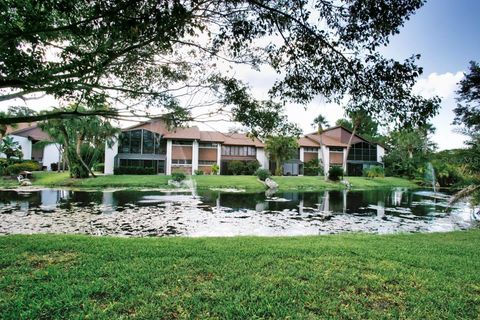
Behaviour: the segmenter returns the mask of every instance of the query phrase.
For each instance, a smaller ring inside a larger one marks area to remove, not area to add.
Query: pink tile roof
[[[311,139],[310,139],[306,137],[301,137],[298,139],[298,143],[300,147],[320,147],[320,144]]]
[[[52,138],[45,132],[35,123],[34,125],[19,130],[13,131],[9,134],[29,138],[33,140],[44,141],[52,141]]]
[[[322,134],[324,135],[312,134],[307,134],[306,137],[318,143],[318,144],[322,143],[324,145],[328,146],[347,147],[347,144],[343,143],[339,140],[329,136]]]
[[[259,147],[264,147],[264,144],[257,138],[247,136],[247,134],[241,133],[225,133],[224,135],[225,139],[224,140],[224,144],[229,145],[245,145]]]
[[[167,139],[189,140],[200,140],[200,131],[198,127],[194,126],[195,127],[177,128],[173,129],[173,130],[174,131],[165,133],[164,138]]]

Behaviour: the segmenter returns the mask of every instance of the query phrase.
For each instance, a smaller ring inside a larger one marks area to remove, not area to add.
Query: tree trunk
[[[350,137],[348,142],[346,151],[344,155],[343,164],[343,168],[344,174],[347,174],[347,162],[348,156],[351,146],[352,140],[356,132],[358,125],[357,123],[353,128],[352,133]]]
[[[84,161],[81,155],[81,147],[83,142],[81,138],[77,139],[76,152],[78,159],[81,164],[94,178],[96,177],[92,170],[91,169]]]
[[[281,176],[282,174],[281,162],[280,159],[276,158],[276,162],[275,175],[277,176]]]

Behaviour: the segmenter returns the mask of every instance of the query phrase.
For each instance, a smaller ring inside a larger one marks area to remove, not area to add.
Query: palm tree
[[[357,130],[361,124],[363,120],[367,117],[367,114],[363,111],[359,110],[361,111],[354,111],[349,114],[352,124],[352,130],[347,146],[343,161],[343,169],[345,173],[347,170],[347,160],[350,149],[351,148],[352,140],[355,135]]]
[[[320,140],[320,151],[322,155],[322,165],[324,165],[324,160],[326,156],[324,151],[322,134],[323,132],[323,128],[324,126],[328,126],[328,122],[326,118],[321,114],[320,114],[313,120],[312,125],[315,128],[317,128],[317,132],[319,136]],[[324,179],[327,180],[328,178],[328,174],[327,169],[326,171],[324,167]]]
[[[1,153],[5,154],[6,158],[9,159],[12,157],[17,157],[21,159],[23,155],[21,148],[18,142],[13,140],[14,139],[10,136],[6,136],[1,140],[0,151]]]

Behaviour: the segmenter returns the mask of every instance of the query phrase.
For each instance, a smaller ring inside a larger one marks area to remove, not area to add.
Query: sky
[[[456,106],[455,95],[458,85],[471,60],[480,61],[480,37],[478,33],[480,29],[480,20],[477,16],[480,12],[480,0],[428,0],[405,24],[400,30],[399,34],[392,37],[389,45],[380,51],[387,57],[402,60],[414,54],[421,54],[421,58],[418,64],[423,67],[424,72],[414,88],[416,92],[427,97],[437,95],[442,98],[440,113],[432,121],[437,130],[432,138],[437,144],[440,150],[461,147],[466,137],[454,132],[455,127],[451,125],[454,117],[453,110]],[[311,125],[313,119],[320,113],[324,115],[332,126],[337,119],[344,117],[342,106],[332,104],[328,104],[319,97],[306,106],[291,104],[286,106],[286,112],[289,120],[298,124],[306,133],[315,130]],[[254,71],[246,67],[239,67],[235,72],[238,77],[249,83],[253,95],[259,99],[267,98],[267,92],[277,76],[271,69],[263,68],[260,72]],[[53,98],[47,97],[39,100],[29,101],[27,105],[37,110],[59,104]],[[215,123],[198,125],[204,129],[227,130],[232,127],[231,123]],[[0,109],[4,109],[7,105],[0,102]]]
[[[392,37],[388,46],[380,50],[387,57],[402,60],[407,58],[414,54],[421,54],[421,58],[418,64],[423,67],[424,73],[419,79],[415,87],[415,92],[426,97],[438,96],[442,98],[441,108],[439,113],[432,121],[437,130],[431,139],[438,144],[439,150],[462,147],[466,137],[454,132],[455,126],[451,125],[454,117],[453,110],[456,106],[455,93],[458,87],[458,83],[468,69],[469,61],[473,60],[480,61],[480,17],[480,0],[428,0],[405,24],[400,30],[399,34]],[[312,121],[320,112],[326,117],[331,125],[338,119],[344,116],[341,106],[326,103],[319,98],[307,106],[291,105],[287,106],[287,114],[290,120],[297,123],[305,132],[313,132]],[[266,91],[276,74],[265,69],[260,73],[244,70],[242,76],[251,83],[253,93],[260,97],[266,97]]]

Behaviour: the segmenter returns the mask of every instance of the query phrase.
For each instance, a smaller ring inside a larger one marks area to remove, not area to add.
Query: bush
[[[177,182],[180,182],[186,179],[186,177],[185,173],[181,172],[173,172],[172,175],[171,174],[173,180]]]
[[[28,160],[30,161],[26,161],[19,163],[12,164],[6,167],[4,171],[4,174],[9,175],[16,175],[23,171],[37,171],[41,168],[38,162]]]
[[[239,160],[231,160],[233,161],[229,161],[227,166],[230,173],[234,175],[239,175],[243,173],[245,165],[243,164],[245,163]]]
[[[307,176],[314,176],[323,175],[323,168],[320,163],[318,159],[313,159],[305,163],[304,168],[304,175]]]
[[[260,168],[260,163],[256,160],[252,161],[246,161],[244,164],[244,169],[242,173],[245,175],[254,175],[256,171]]]
[[[204,172],[201,170],[195,170],[194,173],[196,175],[204,175]]]
[[[372,178],[372,179],[376,177],[385,177],[385,172],[383,167],[381,166],[372,166],[363,170],[363,176],[367,177],[368,178]]]
[[[62,163],[54,162],[56,163],[51,163],[50,167],[52,171],[57,171],[60,165],[60,170],[64,170],[69,168],[63,168],[63,164]]]
[[[329,170],[329,179],[333,181],[339,181],[342,176],[344,175],[343,168],[339,166],[332,166]]]
[[[104,170],[104,163],[98,163],[93,166],[93,170],[97,172],[102,172],[103,174]]]
[[[262,181],[264,181],[271,176],[271,173],[266,169],[257,169],[255,173],[255,177],[256,176]]]
[[[115,175],[128,174],[134,175],[151,174],[155,174],[155,172],[154,168],[134,167],[118,167],[114,169],[114,173]]]
[[[211,174],[213,175],[217,175],[220,169],[219,165],[217,164],[213,164],[211,167]]]

